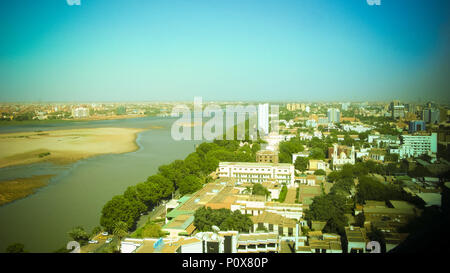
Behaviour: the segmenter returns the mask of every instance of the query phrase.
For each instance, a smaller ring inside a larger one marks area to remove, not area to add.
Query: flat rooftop
[[[220,162],[219,165],[219,167],[224,165],[239,166],[259,167],[265,167],[263,166],[274,167],[290,167],[294,165],[287,163],[269,163],[251,162]]]

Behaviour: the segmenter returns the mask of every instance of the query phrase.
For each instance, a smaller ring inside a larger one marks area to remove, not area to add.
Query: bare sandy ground
[[[131,152],[138,149],[136,142],[137,133],[145,129],[121,128],[86,128],[84,129],[58,130],[53,131],[35,132],[16,133],[0,134],[0,168],[10,166],[34,163],[48,161],[59,164],[63,164],[70,163],[85,158],[102,154],[114,154]]]

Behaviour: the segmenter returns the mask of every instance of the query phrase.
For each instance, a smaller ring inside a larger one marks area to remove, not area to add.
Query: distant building
[[[428,123],[435,124],[440,122],[440,110],[436,108],[425,108],[422,112],[422,118],[424,122]]]
[[[391,117],[395,119],[402,118],[406,117],[405,116],[405,110],[403,105],[395,105],[391,110]]]
[[[274,151],[268,150],[261,150],[256,153],[256,162],[261,163],[278,163],[278,153]]]
[[[72,110],[72,114],[73,118],[85,118],[89,117],[89,109],[87,108],[82,107],[78,107],[73,109]]]
[[[287,104],[287,109],[290,111],[294,111],[299,110],[301,109],[301,105],[297,103],[293,103],[291,104]]]
[[[350,103],[342,103],[341,106],[342,110],[347,111],[349,106],[350,106]]]
[[[269,132],[269,104],[259,104],[258,107],[258,129],[262,135],[267,135]]]
[[[309,170],[313,171],[320,170],[324,170],[324,171],[329,168],[329,164],[322,160],[309,160],[308,167]]]
[[[334,108],[329,108],[327,114],[329,124],[330,123],[339,123],[340,121],[340,111],[338,109]]]
[[[329,153],[331,156],[332,162],[331,160],[333,170],[339,170],[341,169],[343,165],[348,164],[354,165],[355,163],[355,149],[353,145],[350,150],[349,147],[345,146],[339,146],[338,144],[334,144],[332,148],[329,148]]]
[[[343,126],[343,130],[346,131],[355,131],[359,133],[361,133],[372,130],[374,128],[370,126],[359,125],[355,125],[345,124]]]
[[[426,128],[425,121],[415,120],[409,122],[409,133],[411,134],[418,131],[422,131],[426,130]]]

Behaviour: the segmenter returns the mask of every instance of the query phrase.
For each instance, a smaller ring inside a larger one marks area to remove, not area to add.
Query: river
[[[27,131],[85,128],[114,127],[141,128],[147,128],[160,125],[163,129],[150,129],[138,134],[137,142],[140,147],[138,151],[122,154],[116,154],[102,155],[82,160],[72,164],[62,166],[46,163],[9,167],[0,169],[0,181],[10,179],[25,177],[40,174],[55,174],[50,180],[49,185],[39,189],[35,194],[0,207],[0,252],[4,252],[8,245],[18,242],[25,245],[25,249],[31,252],[51,252],[65,246],[69,239],[67,232],[76,226],[82,226],[89,232],[98,225],[103,205],[115,195],[121,194],[129,186],[144,181],[149,176],[156,173],[159,166],[171,162],[176,159],[184,159],[187,155],[195,150],[196,141],[176,141],[171,138],[170,131],[174,119],[166,118],[147,117],[131,119],[100,121],[86,121],[51,124],[34,124],[7,126],[0,127],[0,133]]]

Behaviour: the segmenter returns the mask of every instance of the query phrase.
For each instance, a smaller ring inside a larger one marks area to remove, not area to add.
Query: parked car
[[[91,240],[90,239],[89,244],[98,244],[98,241],[96,240]]]
[[[107,232],[103,232],[102,235],[104,236],[108,236],[109,233]]]
[[[108,244],[109,243],[112,241],[112,238],[109,238],[104,242]]]

